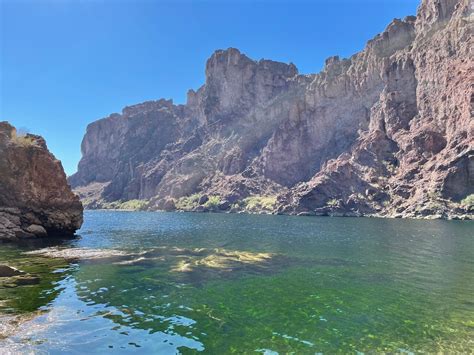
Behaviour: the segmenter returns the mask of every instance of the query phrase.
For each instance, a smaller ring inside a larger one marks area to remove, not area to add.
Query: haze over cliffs
[[[50,237],[57,236],[64,237],[73,235],[76,230],[80,228],[83,220],[83,208],[77,196],[73,194],[68,184],[61,164],[48,150],[45,142],[42,137],[30,134],[22,136],[17,135],[15,128],[6,122],[0,122],[0,241],[16,241],[27,238],[38,237]]]
[[[265,60],[255,61],[233,48],[216,51],[206,63],[206,82],[197,91],[189,90],[186,105],[175,105],[169,100],[150,101],[124,108],[121,114],[115,114],[90,124],[82,143],[82,157],[77,172],[69,180],[88,208],[117,206],[118,201],[146,200],[141,206],[150,209],[178,209],[235,211],[252,209],[291,214],[315,214],[370,215],[410,217],[450,217],[472,218],[472,208],[467,201],[474,192],[473,105],[474,62],[471,54],[473,14],[468,0],[423,0],[416,15],[390,23],[385,31],[368,42],[364,50],[347,59],[330,57],[320,74],[299,75],[295,65]]]

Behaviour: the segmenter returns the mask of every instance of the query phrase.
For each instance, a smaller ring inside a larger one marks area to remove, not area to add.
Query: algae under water
[[[135,352],[168,354],[201,352],[214,354],[231,353],[318,353],[471,351],[474,347],[474,223],[467,221],[437,221],[218,214],[87,211],[79,239],[65,241],[46,250],[51,254],[27,252],[52,245],[0,245],[0,261],[40,277],[38,284],[13,287],[0,285],[0,320],[9,328],[0,339],[0,347],[9,351],[48,353],[126,353]]]

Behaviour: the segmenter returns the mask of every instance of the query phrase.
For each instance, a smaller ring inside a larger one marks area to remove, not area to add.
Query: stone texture
[[[206,63],[206,83],[196,91],[190,89],[186,105],[174,105],[168,100],[153,101],[133,106],[89,125],[82,146],[83,157],[77,173],[69,180],[88,208],[99,208],[108,202],[118,200],[147,199],[151,209],[172,209],[174,200],[196,193],[209,196],[219,195],[221,201],[229,201],[224,210],[236,211],[233,203],[252,195],[279,196],[275,212],[305,215],[368,215],[418,217],[439,216],[443,217],[472,216],[472,212],[459,204],[460,200],[473,193],[473,83],[472,37],[470,32],[473,17],[468,0],[423,0],[416,15],[393,20],[382,33],[369,40],[364,50],[346,59],[330,57],[319,74],[299,75],[295,65],[265,60],[255,61],[233,48],[216,51]]]
[[[13,241],[24,238],[52,236],[70,236],[82,225],[82,213],[83,209],[78,197],[73,194],[68,184],[61,164],[48,150],[44,139],[36,135],[17,136],[15,128],[6,122],[0,122],[0,240],[7,241]]]
[[[327,163],[325,167],[309,181],[294,187],[291,192],[281,199],[280,210],[286,211],[312,210],[326,206],[330,200],[335,198],[341,201],[345,212],[407,217],[426,217],[430,216],[447,217],[465,212],[455,203],[474,192],[473,119],[473,99],[474,65],[469,51],[472,46],[472,12],[467,1],[423,1],[416,19],[409,20],[413,25],[413,35],[403,37],[412,39],[406,48],[399,49],[390,55],[382,72],[383,88],[376,103],[371,106],[369,128],[361,133],[349,152]],[[390,38],[386,32],[378,38]]]

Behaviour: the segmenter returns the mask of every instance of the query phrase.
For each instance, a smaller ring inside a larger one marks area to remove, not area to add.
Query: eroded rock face
[[[281,210],[326,212],[337,209],[347,212],[406,217],[448,216],[454,214],[468,213],[472,217],[472,210],[464,210],[455,203],[474,192],[473,166],[474,162],[473,129],[473,101],[474,63],[469,52],[472,47],[472,11],[469,6],[469,1],[423,1],[416,19],[410,19],[413,34],[404,38],[413,38],[404,49],[397,45],[398,50],[386,58],[382,74],[383,88],[376,102],[371,107],[369,128],[361,133],[349,152],[330,162],[308,182],[298,185],[285,197],[281,199]],[[341,202],[339,206],[327,206],[332,198]],[[384,33],[381,37],[391,38]]]
[[[44,139],[35,135],[17,136],[15,128],[6,122],[0,122],[0,240],[9,241],[25,238],[53,236],[71,236],[81,226],[83,209],[78,197],[71,191],[61,164],[48,150]]]
[[[368,42],[364,50],[347,59],[330,57],[321,73],[310,75],[299,75],[296,66],[267,60],[254,61],[233,48],[216,51],[206,63],[206,83],[196,91],[189,90],[187,104],[177,106],[166,100],[148,102],[127,108],[123,112],[93,123],[88,128],[82,147],[83,156],[78,173],[69,180],[89,207],[99,207],[106,201],[141,199],[150,200],[149,209],[172,209],[178,199],[196,193],[219,197],[229,204],[225,210],[235,211],[235,202],[250,196],[278,196],[277,213],[302,214],[378,215],[416,217],[459,215],[473,215],[458,202],[474,192],[472,118],[474,95],[472,91],[474,75],[471,34],[473,17],[468,0],[423,0],[417,15],[391,21],[385,31]]]

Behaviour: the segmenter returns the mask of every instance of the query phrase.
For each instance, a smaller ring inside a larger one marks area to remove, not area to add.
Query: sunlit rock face
[[[13,241],[26,238],[54,236],[71,236],[81,226],[83,209],[78,197],[71,191],[61,164],[48,150],[44,138],[34,135],[18,136],[14,127],[6,122],[0,122],[0,241]]]
[[[196,91],[190,90],[186,105],[175,105],[166,99],[133,106],[89,125],[82,146],[83,156],[77,173],[69,179],[89,208],[100,207],[110,201],[149,200],[149,209],[173,209],[180,198],[194,194],[215,195],[228,202],[224,210],[232,210],[231,204],[252,195],[279,196],[274,212],[298,214],[380,215],[414,217],[472,215],[459,201],[473,193],[472,98],[473,63],[469,51],[473,43],[469,31],[473,16],[468,0],[423,0],[416,15],[393,20],[382,33],[369,41],[364,50],[346,59],[335,57],[328,58],[322,72],[312,75],[299,75],[295,65],[265,60],[255,61],[233,48],[216,51],[206,63],[206,83]]]
[[[407,18],[403,24],[395,20],[383,34],[370,42],[365,52],[368,57],[367,63],[376,62],[382,65],[379,72],[383,85],[377,100],[370,108],[369,127],[360,133],[356,142],[347,153],[330,162],[309,181],[296,186],[282,201],[283,209],[325,212],[329,199],[337,198],[339,210],[395,216],[447,216],[451,213],[463,213],[453,201],[457,202],[474,192],[474,164],[472,115],[474,66],[469,50],[472,46],[472,11],[469,6],[469,1],[423,1],[416,18]]]

